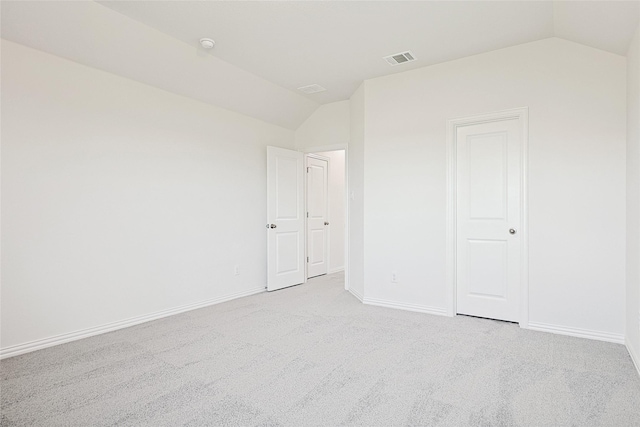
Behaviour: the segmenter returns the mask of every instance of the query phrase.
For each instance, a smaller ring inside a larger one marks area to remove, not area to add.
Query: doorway
[[[328,159],[325,169],[328,177],[327,189],[324,198],[328,201],[326,209],[327,213],[322,222],[323,227],[327,227],[328,231],[321,240],[320,251],[322,261],[325,265],[318,275],[345,272],[344,288],[349,290],[348,269],[348,204],[347,193],[348,183],[347,164],[348,153],[346,143],[331,146],[308,149],[303,152],[271,146],[267,147],[267,279],[266,290],[272,291],[305,283],[308,277],[308,262],[311,258],[307,244],[307,156],[319,159]]]
[[[526,168],[527,161],[527,108],[506,111],[448,121],[448,209],[447,264],[450,315],[463,314],[508,321],[519,322],[521,326],[526,327],[528,317]]]
[[[335,150],[309,153],[306,156],[306,202],[307,212],[306,216],[307,226],[307,278],[343,271],[345,267],[346,215],[346,197],[345,150]]]

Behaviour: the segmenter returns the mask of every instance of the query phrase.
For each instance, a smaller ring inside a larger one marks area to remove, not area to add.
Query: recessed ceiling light
[[[311,94],[319,92],[326,91],[327,90],[323,87],[317,84],[313,84],[297,88],[302,92],[307,94]]]
[[[215,41],[209,38],[201,38],[199,42],[200,42],[201,46],[206,49],[212,49],[215,45]]]

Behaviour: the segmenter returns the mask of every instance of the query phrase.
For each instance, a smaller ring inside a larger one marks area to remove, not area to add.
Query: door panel
[[[322,230],[311,230],[309,233],[309,262],[310,266],[314,266],[324,262],[325,256],[325,232]]]
[[[520,236],[517,232],[521,223],[520,201],[521,183],[521,139],[518,119],[512,119],[458,127],[456,133],[457,174],[456,203],[457,210],[456,226],[457,244],[456,263],[457,313],[511,321],[519,321],[520,257]],[[510,228],[514,230],[515,234],[509,233]]]
[[[308,256],[307,273],[308,278],[326,274],[328,270],[328,232],[326,223],[328,218],[328,160],[312,157],[307,157],[307,209],[308,213],[307,224],[307,237],[308,245],[307,252]]]
[[[298,159],[283,157],[275,157],[276,166],[275,168],[276,188],[275,203],[276,209],[276,220],[294,220],[300,217],[298,198],[298,190],[299,170],[300,165]]]
[[[505,300],[507,296],[507,241],[479,240],[467,240],[467,247],[468,267],[467,272],[468,294],[472,296],[496,298]]]
[[[267,147],[267,246],[268,259],[267,290],[272,291],[304,282],[304,197],[303,193],[304,185],[304,161],[302,153],[274,147]]]
[[[296,272],[300,270],[300,261],[298,256],[289,256],[292,254],[297,254],[300,246],[300,232],[275,232],[276,246],[276,276],[280,276],[287,273]]]
[[[506,205],[507,135],[503,132],[469,136],[467,141],[468,159],[467,165],[469,180],[469,188],[468,192],[469,202],[469,218],[474,219],[504,219],[506,214]]]

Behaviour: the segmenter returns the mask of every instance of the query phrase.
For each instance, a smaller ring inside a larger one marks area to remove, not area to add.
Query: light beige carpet
[[[640,426],[640,379],[624,346],[524,330],[513,324],[461,316],[450,318],[363,305],[344,289],[341,273],[314,279],[306,285],[249,297],[1,361],[1,426],[404,426]]]

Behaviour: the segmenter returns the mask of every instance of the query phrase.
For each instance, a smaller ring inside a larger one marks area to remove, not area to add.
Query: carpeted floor
[[[308,284],[271,293],[264,293],[1,361],[1,426],[227,426],[558,426],[640,426],[640,379],[624,346],[519,329],[518,325],[462,316],[450,318],[363,305],[343,289],[343,275],[337,274],[312,280]]]

